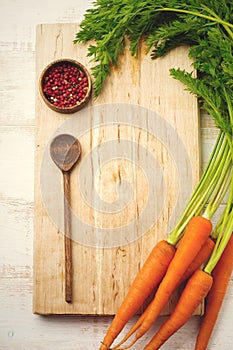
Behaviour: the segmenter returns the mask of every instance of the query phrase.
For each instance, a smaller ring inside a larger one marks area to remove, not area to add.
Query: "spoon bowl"
[[[74,136],[67,134],[60,134],[54,138],[50,146],[50,151],[51,157],[56,165],[57,165],[62,172],[66,172],[70,171],[77,162],[79,160],[81,153],[81,146],[79,140],[74,137]]]

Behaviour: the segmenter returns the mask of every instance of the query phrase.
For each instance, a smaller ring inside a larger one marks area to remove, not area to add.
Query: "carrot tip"
[[[106,347],[106,349],[110,350],[112,349],[108,346],[102,341],[99,342]]]

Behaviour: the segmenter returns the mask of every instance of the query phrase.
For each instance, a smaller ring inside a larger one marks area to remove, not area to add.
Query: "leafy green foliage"
[[[96,64],[92,69],[96,97],[100,94],[107,77],[111,74],[111,66],[117,66],[119,57],[124,54],[127,39],[130,44],[130,51],[136,58],[140,40],[145,40],[152,59],[163,56],[175,47],[186,44],[190,45],[189,56],[194,60],[193,67],[198,73],[196,78],[189,73],[179,70],[171,70],[172,76],[186,85],[187,89],[202,101],[202,105],[214,118],[217,126],[232,137],[233,123],[232,119],[233,93],[233,58],[232,54],[233,36],[233,0],[188,0],[184,2],[176,0],[144,0],[140,1],[132,0],[98,0],[93,3],[93,7],[87,11],[81,25],[81,29],[76,35],[74,43],[92,41],[88,49],[88,55]]]
[[[153,25],[159,15],[158,13],[151,14],[149,9],[154,5],[154,1],[140,1],[116,0],[112,1],[102,0],[98,0],[92,4],[94,7],[86,11],[84,19],[81,24],[81,29],[76,35],[74,43],[82,42],[95,41],[95,44],[91,44],[88,49],[88,56],[92,57],[92,61],[97,63],[95,67],[91,70],[95,80],[94,85],[96,97],[100,94],[104,83],[111,70],[111,66],[117,66],[119,56],[123,54],[126,43],[125,38],[128,37],[130,44],[130,48],[132,55],[137,56],[138,45],[142,35],[149,33],[153,30]]]

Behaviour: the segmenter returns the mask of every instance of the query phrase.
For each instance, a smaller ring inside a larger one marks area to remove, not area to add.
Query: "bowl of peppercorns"
[[[53,110],[60,113],[75,113],[86,105],[89,101],[91,97],[92,84],[90,74],[84,65],[75,60],[67,58],[54,61],[45,67],[40,76],[39,81],[39,87],[40,93],[45,103]]]

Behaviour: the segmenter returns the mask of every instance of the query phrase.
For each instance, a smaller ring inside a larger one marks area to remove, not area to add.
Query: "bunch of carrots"
[[[109,1],[105,0],[96,0],[94,9],[88,11],[74,42],[85,42],[94,39],[98,45],[89,47],[89,56],[100,63],[93,70],[96,90],[98,94],[106,77],[110,73],[112,65],[117,65],[117,58],[123,52],[125,35],[132,42],[130,47],[134,55],[140,39],[145,36],[148,44],[148,50],[153,49],[152,58],[163,56],[174,47],[187,43],[191,45],[189,54],[197,71],[196,78],[191,74],[176,68],[170,71],[172,76],[186,85],[187,90],[199,98],[203,108],[213,117],[220,131],[208,163],[194,192],[173,229],[166,240],[159,241],[153,249],[132,284],[101,343],[100,350],[121,350],[131,348],[151,327],[168,301],[172,293],[182,284],[184,288],[171,316],[165,321],[149,343],[145,345],[144,350],[157,350],[179,329],[187,322],[199,304],[205,300],[205,311],[196,340],[195,350],[205,350],[215,325],[233,268],[233,111],[233,57],[232,53],[233,43],[233,4],[226,0],[211,0],[211,9],[207,0],[187,0],[183,2],[175,0],[149,0],[130,2],[126,0]],[[155,289],[156,291],[149,305],[126,335],[117,343],[117,338],[129,320],[139,309]],[[226,204],[223,212],[218,214],[219,219],[214,228],[212,219],[226,197]]]
[[[206,308],[196,343],[195,350],[205,350],[215,324],[227,287],[232,272],[233,262],[233,176],[232,170],[233,160],[232,146],[224,133],[221,132],[217,141],[208,165],[199,183],[175,228],[170,234],[168,238],[157,243],[148,257],[139,273],[136,277],[126,297],[115,316],[100,346],[100,350],[110,349],[115,350],[129,349],[148,331],[159,315],[176,288],[185,282],[185,286],[173,313],[144,348],[146,350],[155,350],[160,348],[168,338],[187,322],[201,302],[206,298]],[[146,299],[155,288],[157,288],[154,298],[131,329],[117,345],[110,347],[131,317],[135,314]],[[227,204],[214,229],[212,226],[211,219],[225,196],[229,189]],[[133,335],[133,340],[126,345],[124,344]],[[208,199],[208,206],[204,205]]]

